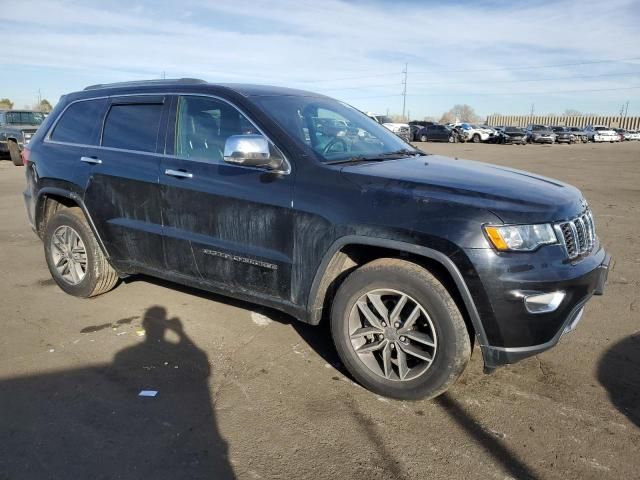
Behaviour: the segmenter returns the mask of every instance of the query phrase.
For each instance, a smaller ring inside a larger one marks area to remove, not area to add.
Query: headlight
[[[535,225],[488,226],[483,227],[493,246],[500,251],[532,251],[543,245],[557,243],[557,237],[551,224],[539,224]]]

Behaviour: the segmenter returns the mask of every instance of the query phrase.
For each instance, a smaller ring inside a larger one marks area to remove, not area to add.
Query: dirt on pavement
[[[479,349],[464,376],[451,391],[433,401],[401,402],[378,397],[353,383],[344,373],[333,350],[326,328],[306,326],[276,311],[144,277],[129,278],[108,294],[87,301],[66,295],[53,283],[45,263],[42,244],[28,226],[22,198],[24,169],[0,160],[0,321],[0,479],[298,479],[449,479],[453,478],[618,479],[640,478],[640,142],[607,145],[508,146],[459,144],[417,144],[426,151],[505,165],[561,179],[582,189],[594,212],[597,232],[616,261],[604,296],[591,299],[579,327],[552,350],[484,376]],[[140,390],[157,390],[156,397],[138,397]]]

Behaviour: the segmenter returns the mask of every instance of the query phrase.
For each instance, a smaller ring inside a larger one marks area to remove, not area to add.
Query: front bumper
[[[587,257],[577,262],[569,262],[553,245],[530,254],[502,256],[495,252],[479,249],[466,251],[477,272],[476,287],[481,286],[482,291],[472,292],[483,325],[485,342],[481,342],[485,367],[491,369],[518,361],[549,349],[556,345],[563,334],[573,329],[580,319],[585,305],[592,296],[603,294],[612,257],[599,247]],[[560,291],[566,294],[559,306],[552,311],[540,313],[529,313],[522,298],[513,294],[522,290],[541,294]]]
[[[594,135],[593,137],[593,141],[596,142],[614,142],[619,141],[619,137],[615,137],[610,135]]]

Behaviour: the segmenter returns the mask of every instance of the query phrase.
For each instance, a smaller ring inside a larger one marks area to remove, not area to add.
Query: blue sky
[[[19,108],[35,103],[39,88],[43,97],[55,103],[60,95],[95,83],[162,77],[197,77],[211,81],[274,84],[301,88],[331,95],[366,111],[400,113],[402,109],[402,70],[408,62],[407,109],[413,118],[439,115],[457,103],[469,103],[480,114],[502,113],[507,114],[528,113],[533,103],[537,114],[569,110],[615,115],[628,99],[630,115],[640,115],[640,4],[637,0],[509,2],[487,1],[344,1],[332,0],[224,1],[131,1],[1,0],[0,19],[3,25],[2,54],[0,58],[0,97],[10,97]]]

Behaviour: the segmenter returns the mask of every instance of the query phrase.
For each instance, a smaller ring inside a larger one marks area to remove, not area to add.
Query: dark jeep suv
[[[370,390],[392,397],[411,399],[442,394],[463,372],[475,342],[481,347],[487,371],[549,349],[576,325],[590,296],[603,293],[610,258],[598,241],[591,212],[579,190],[562,182],[511,169],[422,153],[359,111],[331,98],[298,90],[250,85],[215,85],[197,80],[184,79],[94,86],[63,97],[23,153],[27,179],[25,198],[30,222],[44,243],[45,258],[55,282],[69,294],[87,298],[109,291],[124,276],[143,273],[276,308],[313,325],[328,317],[337,353],[353,376]],[[319,128],[329,122],[345,126],[338,129]]]

